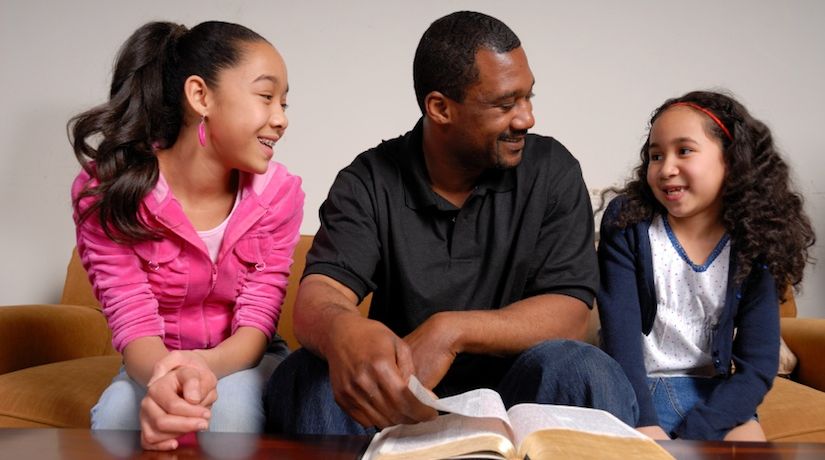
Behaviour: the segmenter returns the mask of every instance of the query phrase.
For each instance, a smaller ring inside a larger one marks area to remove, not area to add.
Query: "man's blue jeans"
[[[630,426],[635,426],[638,418],[638,409],[634,392],[621,367],[610,357],[594,346],[570,340],[544,341],[513,358],[494,389],[499,392],[506,407],[525,402],[569,405],[602,409],[612,413]],[[342,410],[335,401],[330,385],[327,362],[302,349],[291,354],[274,372],[267,387],[265,396],[266,432],[294,434],[375,434],[374,428],[364,428]],[[446,396],[436,387],[435,392],[440,396]]]

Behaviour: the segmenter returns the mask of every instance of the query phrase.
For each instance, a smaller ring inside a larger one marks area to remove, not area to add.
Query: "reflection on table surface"
[[[239,460],[264,458],[318,460],[352,460],[360,458],[370,439],[362,436],[301,436],[297,437],[275,436],[240,433],[203,433],[191,434],[181,438],[179,448],[170,452],[154,452],[141,450],[139,432],[107,430],[94,431],[79,429],[0,429],[0,460],[30,458],[45,459],[151,459],[174,460],[207,458]]]
[[[79,429],[38,429],[0,429],[0,460],[33,458],[46,460],[53,459],[153,459],[157,460],[220,459],[240,460],[251,459],[320,460],[357,460],[366,448],[370,438],[363,436],[289,436],[230,433],[201,433],[189,435],[182,439],[180,447],[173,452],[157,452],[143,451],[140,447],[139,431],[94,431]],[[678,441],[661,441],[660,444],[678,460],[707,459],[751,459],[766,460],[795,459],[825,459],[825,444],[804,443],[766,443]]]

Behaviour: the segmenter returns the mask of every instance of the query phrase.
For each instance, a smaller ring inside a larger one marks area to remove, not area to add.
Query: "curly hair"
[[[812,260],[809,249],[815,242],[814,230],[803,208],[803,197],[793,187],[788,167],[775,146],[771,132],[764,123],[754,118],[743,105],[728,95],[709,91],[695,91],[667,101],[654,111],[649,122],[649,130],[658,118],[674,104],[683,103],[695,104],[713,113],[730,132],[731,138],[708,116],[705,131],[721,143],[726,167],[725,180],[722,191],[722,212],[721,219],[735,249],[736,274],[734,280],[738,284],[746,280],[754,264],[758,262],[767,266],[775,280],[778,293],[783,296],[789,285],[797,287],[802,280],[805,265]],[[623,187],[606,190],[625,196],[614,225],[623,228],[668,212],[656,199],[647,181],[647,174],[650,161],[648,154],[650,139],[649,134],[640,152],[640,162],[629,181]]]
[[[156,231],[140,218],[139,210],[143,199],[155,185],[159,177],[158,162],[154,152],[155,147],[168,147],[174,144],[184,123],[183,98],[184,81],[191,75],[199,75],[210,85],[217,85],[218,73],[237,64],[243,57],[242,44],[266,40],[256,33],[240,25],[210,20],[188,30],[185,26],[167,22],[150,22],[137,29],[121,47],[115,64],[108,102],[70,118],[67,128],[75,155],[83,168],[98,183],[92,187],[89,183],[76,199],[75,206],[84,198],[93,197],[95,202],[79,217],[82,221],[96,212],[107,236],[117,242],[146,240],[156,237]]]
[[[413,76],[416,99],[422,114],[426,113],[424,102],[427,95],[435,90],[455,101],[462,103],[467,87],[478,80],[478,70],[475,65],[475,54],[481,48],[486,48],[499,53],[506,53],[521,46],[520,40],[510,28],[498,19],[481,13],[468,11],[459,11],[443,17],[432,23],[422,36],[415,53],[413,65]]]

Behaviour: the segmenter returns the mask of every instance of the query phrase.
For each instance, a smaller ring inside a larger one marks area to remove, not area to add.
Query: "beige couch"
[[[76,254],[74,253],[68,268],[61,304],[55,305],[35,305],[0,307],[0,427],[89,427],[89,411],[120,366],[120,356],[111,348],[109,331]],[[792,379],[778,377],[772,390],[759,408],[759,416],[768,437],[772,441],[825,441],[825,365],[819,356],[825,351],[825,319],[796,319],[796,305],[791,302],[783,306],[782,336],[800,360]],[[298,344],[291,329],[293,305],[298,282],[312,237],[302,236],[297,248],[279,330],[293,349]],[[365,313],[369,303],[368,298],[362,306]]]

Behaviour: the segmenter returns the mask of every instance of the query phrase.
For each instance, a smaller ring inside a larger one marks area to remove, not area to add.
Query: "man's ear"
[[[451,122],[454,110],[453,101],[442,93],[437,91],[433,91],[425,96],[424,106],[427,116],[434,122],[438,124],[447,124]]]
[[[208,116],[209,102],[208,97],[209,93],[208,88],[205,82],[200,76],[193,75],[188,77],[184,83],[184,97],[189,108],[201,116]]]

